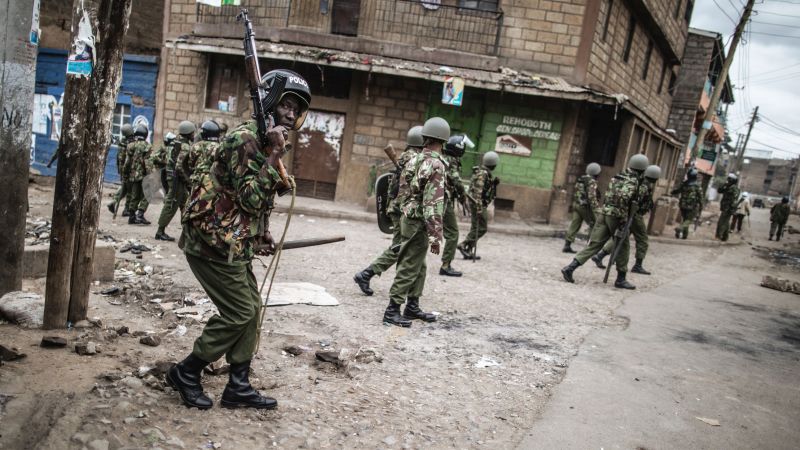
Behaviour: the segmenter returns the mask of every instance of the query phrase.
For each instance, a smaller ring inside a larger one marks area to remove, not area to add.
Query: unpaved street
[[[78,448],[92,443],[111,448],[155,446],[167,448],[473,448],[507,448],[518,444],[540,413],[588,333],[599,328],[625,329],[628,319],[613,312],[632,294],[602,284],[602,272],[590,263],[576,272],[577,285],[564,283],[558,270],[571,259],[560,252],[561,240],[490,234],[478,246],[483,259],[475,263],[457,260],[454,266],[466,273],[462,279],[439,277],[437,257],[428,256],[428,280],[422,307],[442,313],[438,324],[415,323],[409,330],[381,324],[393,271],[374,281],[375,297],[363,297],[351,278],[390,242],[372,223],[294,216],[288,239],[344,234],[347,242],[284,253],[278,278],[282,281],[305,281],[325,287],[341,304],[335,307],[293,306],[269,308],[261,347],[254,364],[254,385],[280,401],[274,412],[232,411],[217,407],[205,412],[184,408],[175,394],[164,388],[157,370],[144,375],[159,362],[183,359],[203,324],[161,311],[153,299],[182,302],[185,297],[203,297],[176,245],[152,240],[155,226],[130,226],[120,216],[114,224],[108,211],[102,211],[100,229],[120,240],[136,238],[155,249],[138,259],[128,253],[118,253],[118,266],[134,270],[136,262],[154,267],[152,274],[93,286],[94,293],[114,285],[127,288],[124,295],[113,297],[92,294],[89,316],[101,318],[101,327],[56,331],[24,330],[10,324],[0,325],[0,344],[19,348],[28,357],[4,365],[0,370],[2,448]],[[655,275],[629,277],[641,293],[713,263],[724,249],[654,243],[645,264]],[[68,349],[43,349],[37,346],[45,335],[65,336],[71,343],[93,341],[101,346],[101,353],[83,357]],[[341,366],[315,361],[314,350],[345,350],[378,355]],[[31,217],[49,217],[52,186],[31,185]],[[228,377],[211,375],[203,377],[206,390],[218,399]],[[158,333],[163,340],[158,347],[140,345],[136,331]],[[43,279],[26,282],[26,288],[43,293]],[[281,350],[291,344],[307,350],[295,357]],[[285,214],[272,218],[276,236],[282,228]],[[146,214],[154,222],[161,205],[156,202]],[[120,336],[113,330],[126,325],[130,332]],[[167,230],[179,236],[177,220]],[[480,360],[498,365],[477,368]],[[182,324],[189,331],[181,337],[177,331]]]

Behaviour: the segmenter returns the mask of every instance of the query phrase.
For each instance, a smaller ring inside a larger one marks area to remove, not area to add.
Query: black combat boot
[[[768,239],[770,241],[774,240],[773,239],[773,237],[771,234]]]
[[[138,224],[140,223],[137,218],[136,214],[135,213],[133,214],[129,214],[128,217],[128,224],[134,224],[132,225]]]
[[[562,276],[567,282],[574,283],[573,273],[581,264],[575,259],[573,259],[571,263],[567,266],[561,269]]]
[[[375,292],[369,286],[371,278],[376,275],[370,266],[358,273],[353,278],[355,282],[359,287],[364,294],[368,296],[372,296]]]
[[[138,224],[147,225],[151,224],[151,222],[147,220],[144,216],[144,211],[142,210],[137,210],[135,214],[136,216],[136,220]]]
[[[220,402],[223,407],[230,408],[246,407],[260,409],[273,409],[277,407],[277,401],[269,397],[263,396],[250,385],[249,378],[249,374],[251,361],[247,361],[243,363],[230,365],[229,380],[222,394]]]
[[[189,407],[196,407],[200,409],[210,409],[213,405],[212,400],[204,394],[202,386],[200,382],[202,369],[209,364],[209,363],[191,354],[187,358],[170,368],[165,375],[166,382],[179,393],[185,405]]]
[[[617,271],[617,278],[614,284],[614,288],[627,289],[632,290],[637,288],[626,280],[626,272]]]
[[[130,212],[126,204],[121,215],[123,216],[121,217],[128,217],[130,216]]]
[[[675,238],[678,239],[681,237],[681,228],[675,228]]]
[[[471,259],[471,251],[466,244],[462,242],[457,245],[457,248],[462,255],[464,259]]]
[[[403,327],[411,327],[411,321],[403,317],[400,313],[400,305],[394,302],[390,299],[389,304],[385,311],[383,321],[384,325],[393,325]]]
[[[596,264],[598,268],[605,269],[606,267],[603,263],[603,261],[604,257],[608,255],[608,253],[601,249],[596,255],[592,256],[591,260]]]
[[[464,274],[463,273],[454,269],[448,264],[447,266],[442,266],[439,271],[439,275],[449,276],[454,277],[460,277]]]
[[[157,240],[168,241],[175,241],[175,238],[172,237],[167,234],[163,228],[159,227],[156,233],[154,238]]]
[[[641,259],[636,259],[634,264],[631,270],[634,273],[645,275],[650,275],[651,273],[643,268],[642,264],[643,260]]]
[[[562,252],[565,253],[576,253],[576,251],[571,248],[571,242],[569,241],[565,241],[565,243],[562,249]]]
[[[688,230],[684,230],[682,233],[681,239],[686,240],[688,236]]]
[[[408,297],[406,306],[403,312],[403,317],[413,320],[418,319],[427,322],[435,322],[437,319],[436,315],[431,313],[427,313],[423,311],[419,308],[419,297]]]

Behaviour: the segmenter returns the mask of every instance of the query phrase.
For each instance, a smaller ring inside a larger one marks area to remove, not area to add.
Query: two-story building
[[[301,195],[366,204],[375,175],[388,162],[381,149],[389,142],[402,148],[406,131],[434,114],[448,119],[454,132],[466,132],[477,144],[477,151],[464,156],[464,177],[468,177],[483,151],[496,150],[500,155],[497,211],[514,212],[530,220],[559,221],[567,216],[572,186],[589,161],[604,165],[601,186],[635,153],[643,152],[667,174],[659,185],[659,192],[666,190],[683,158],[684,144],[665,131],[692,9],[693,0],[436,0],[242,0],[254,23],[262,71],[280,67],[295,70],[309,81],[314,96],[306,126],[296,134],[294,149],[287,159]],[[234,20],[240,6],[212,6],[196,0],[166,0],[156,120],[158,134],[175,128],[182,119],[198,122],[211,118],[233,125],[250,116],[250,105],[244,73],[241,25]],[[452,104],[454,94],[461,99],[459,107]]]

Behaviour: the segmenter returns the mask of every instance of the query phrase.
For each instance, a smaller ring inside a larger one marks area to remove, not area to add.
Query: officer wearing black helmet
[[[467,148],[473,148],[474,144],[466,135],[457,134],[450,137],[443,149],[444,160],[447,164],[445,175],[445,208],[443,218],[443,230],[444,244],[439,272],[440,275],[456,277],[462,276],[462,272],[456,270],[450,265],[454,259],[459,236],[455,202],[465,203],[466,193],[460,176],[461,168],[461,159]]]
[[[248,377],[259,334],[261,300],[251,262],[256,253],[272,253],[274,246],[268,227],[275,194],[282,184],[281,176],[268,160],[270,155],[279,156],[285,153],[287,132],[301,127],[309,107],[311,96],[307,83],[301,76],[291,71],[282,70],[267,73],[260,82],[271,88],[277,73],[284,73],[287,81],[275,104],[263,105],[272,118],[269,128],[261,136],[256,120],[248,120],[230,131],[221,145],[209,173],[198,174],[183,216],[182,246],[191,270],[219,311],[208,322],[189,356],[168,371],[166,377],[168,383],[177,390],[186,405],[206,410],[212,406],[212,400],[204,394],[200,380],[203,367],[225,355],[230,367],[229,381],[219,400],[223,407],[248,407],[268,410],[277,406],[276,400],[262,395],[251,386]]]
[[[211,159],[219,146],[221,129],[218,123],[213,120],[208,120],[203,122],[200,128],[200,140],[193,144],[187,152],[183,152],[179,154],[176,164],[176,169],[183,183],[191,189],[193,175],[198,165],[202,163],[203,167],[207,165],[206,161]]]
[[[127,198],[127,194],[129,190],[127,175],[124,170],[126,160],[127,146],[132,139],[134,134],[134,130],[131,124],[122,124],[121,131],[122,137],[118,144],[116,164],[120,179],[121,185],[114,196],[114,201],[107,205],[110,212],[114,214],[122,198]],[[129,216],[127,201],[122,214],[123,218]]]
[[[170,131],[164,135],[162,145],[155,150],[151,158],[151,166],[160,171],[160,177],[165,196],[169,193],[169,183],[167,178],[166,167],[170,150],[176,137],[176,135]]]
[[[127,174],[130,188],[126,200],[126,205],[130,212],[128,224],[141,224],[146,225],[151,223],[143,216],[149,204],[144,192],[142,184],[143,179],[147,175],[149,168],[148,160],[150,159],[151,147],[147,140],[149,133],[148,127],[144,124],[140,124],[135,127],[134,132],[133,142],[128,144],[126,152],[125,171]]]

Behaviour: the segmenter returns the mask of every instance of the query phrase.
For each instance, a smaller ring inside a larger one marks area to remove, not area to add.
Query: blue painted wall
[[[54,122],[59,122],[60,106],[65,86],[67,52],[63,50],[40,48],[38,55],[36,74],[36,97],[34,109],[34,140],[31,158],[31,167],[44,175],[55,177],[57,160],[50,169],[46,167],[58,144],[58,127],[54,130]],[[146,120],[152,133],[154,118],[158,62],[156,56],[124,55],[121,87],[116,103],[130,106],[130,122],[139,116]],[[117,146],[112,144],[107,159],[104,175],[104,182],[120,182],[116,166]]]

